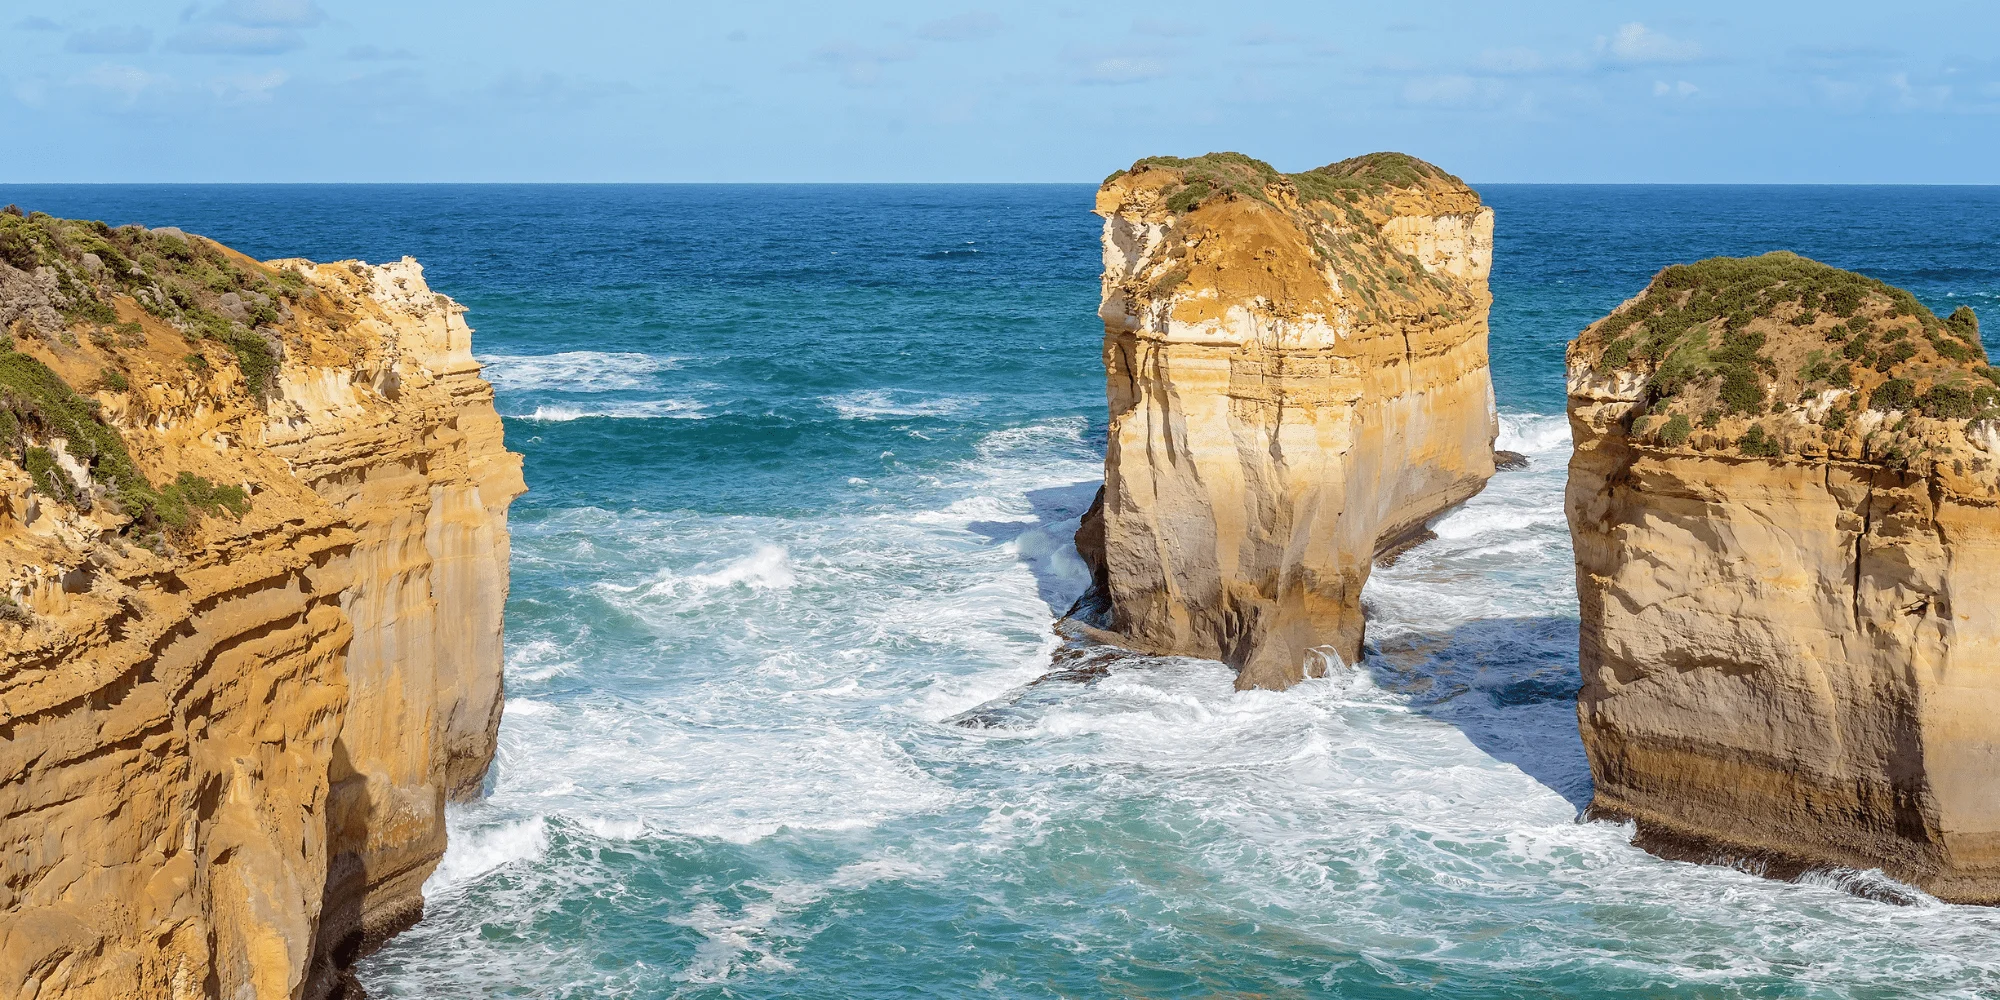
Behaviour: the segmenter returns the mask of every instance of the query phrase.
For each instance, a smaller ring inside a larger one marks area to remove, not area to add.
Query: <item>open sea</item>
[[[1050,626],[1088,579],[1069,538],[1099,482],[1106,420],[1095,313],[1100,262],[1091,186],[0,186],[0,201],[66,216],[184,227],[260,257],[421,259],[433,288],[463,301],[532,491],[514,505],[504,725],[489,798],[450,812],[450,851],[427,887],[427,918],[362,965],[370,995],[387,998],[921,997],[1982,998],[2000,997],[2000,910],[1877,900],[1896,892],[1879,873],[1834,873],[1791,884],[1647,856],[1620,825],[1576,822],[1592,786],[1574,720],[1577,627],[1572,564],[1561,499],[1569,441],[1563,410],[1563,343],[1672,262],[1787,248],[1909,288],[1939,312],[1968,303],[2000,331],[2000,188],[1485,186],[1497,218],[1491,348],[1505,447],[1533,459],[1435,526],[1440,536],[1370,582],[1370,655],[1353,672],[1278,692],[1236,693],[1222,664],[1192,659],[1127,659],[1098,682],[1037,684],[1056,644]],[[982,706],[1003,726],[973,729],[952,720]]]

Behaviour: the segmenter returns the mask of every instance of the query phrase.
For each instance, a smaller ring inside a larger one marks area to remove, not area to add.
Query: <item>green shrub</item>
[[[119,392],[129,391],[129,382],[123,374],[113,369],[107,367],[101,369],[98,381],[100,386]]]
[[[1179,190],[1167,200],[1166,207],[1170,212],[1183,213],[1197,206],[1212,193],[1212,187],[1204,180],[1196,180]]]
[[[156,520],[177,528],[186,528],[194,514],[228,512],[239,516],[248,510],[249,499],[242,487],[220,487],[186,473],[163,489],[155,490],[136,466],[117,432],[102,422],[94,402],[79,396],[49,368],[28,355],[10,351],[0,352],[0,447],[14,448],[31,426],[39,439],[64,438],[68,453],[86,468],[92,480],[104,485],[115,508],[132,517],[141,527]],[[38,491],[56,501],[79,507],[85,499],[46,447],[28,447],[22,461]]]
[[[1738,441],[1738,447],[1745,456],[1762,457],[1775,457],[1781,454],[1782,449],[1777,439],[1773,437],[1768,437],[1761,424],[1752,424]]]
[[[182,471],[176,481],[158,490],[157,515],[162,522],[173,528],[184,529],[193,523],[198,514],[218,515],[224,512],[240,517],[248,511],[249,503],[246,492],[240,486],[219,486],[202,477]]]
[[[1693,429],[1687,417],[1683,414],[1674,414],[1661,429],[1659,436],[1662,443],[1670,447],[1678,447],[1683,445],[1690,439]]]
[[[1916,400],[1915,385],[1909,379],[1891,378],[1876,388],[1869,398],[1868,407],[1875,410],[1885,411],[1908,410]]]
[[[74,505],[79,498],[73,482],[61,468],[51,449],[40,447],[31,447],[26,450],[23,464],[34,485],[35,489],[50,499],[60,503]]]
[[[1933,386],[1917,399],[1917,406],[1924,414],[1941,419],[1966,419],[1973,416],[1976,410],[1972,391],[1955,383],[1941,383]]]
[[[1961,305],[1942,321],[1943,328],[1960,339],[1974,345],[1980,344],[1980,327],[1976,313],[1968,306]]]

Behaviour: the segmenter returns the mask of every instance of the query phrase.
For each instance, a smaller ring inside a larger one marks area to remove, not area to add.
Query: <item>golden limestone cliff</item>
[[[1217,658],[1239,668],[1238,687],[1282,688],[1324,669],[1325,652],[1354,663],[1363,641],[1362,592],[1373,558],[1423,534],[1426,521],[1477,493],[1494,471],[1495,414],[1486,353],[1493,215],[1472,189],[1429,164],[1400,154],[1377,153],[1290,176],[1238,153],[1147,159],[1105,181],[1095,209],[1104,219],[1101,318],[1110,415],[1104,492],[1079,533],[1079,549],[1093,566],[1116,641],[1147,651]]]
[[[1786,253],[1672,267],[1569,346],[1568,392],[1575,447],[1567,493],[1582,616],[1580,724],[1596,784],[1593,814],[1636,819],[1642,845],[1675,858],[1763,862],[1777,876],[1815,867],[1879,868],[1949,901],[2000,903],[2000,617],[1992,612],[2000,577],[2000,374],[1987,364],[1970,309],[1941,321],[1904,291]]]
[[[418,264],[256,262],[196,236],[0,214],[0,326],[12,336],[0,353],[0,998],[320,998],[345,992],[352,960],[421,915],[420,886],[444,851],[443,803],[476,794],[492,756],[500,710],[501,616],[507,583],[506,507],[524,488],[456,303],[427,289]]]

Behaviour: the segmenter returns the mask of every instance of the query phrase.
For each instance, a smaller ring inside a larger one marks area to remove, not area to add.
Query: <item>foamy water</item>
[[[1939,904],[1867,872],[1826,873],[1792,884],[1649,858],[1616,826],[1573,822],[1590,789],[1574,719],[1576,621],[1563,516],[1563,343],[1673,262],[1786,248],[1908,288],[1939,313],[1969,303],[1998,331],[2000,188],[1480,186],[1496,213],[1490,350],[1506,448],[1531,454],[1368,586],[1371,644],[1364,663],[1283,693],[1234,693],[1226,668],[1197,660],[1123,660],[1097,683],[1039,683],[1055,644],[1048,622],[1083,585],[1069,534],[1097,484],[1105,420],[1094,185],[10,186],[1,200],[67,217],[185,227],[261,258],[423,260],[431,287],[462,302],[532,491],[515,502],[505,716],[490,798],[449,812],[451,845],[430,886],[426,919],[361,966],[372,995],[409,998],[900,997],[1893,998],[2000,997],[1995,913]]]
[[[367,983],[383,996],[870,995],[894,979],[943,995],[1172,994],[1289,984],[1279,995],[1393,996],[1428,992],[1426,975],[1462,985],[1452,996],[1511,996],[1533,984],[1648,995],[1988,996],[2000,980],[1991,912],[1935,903],[1898,908],[1857,895],[1879,872],[1778,883],[1740,872],[1660,861],[1630,847],[1627,827],[1575,821],[1590,784],[1574,724],[1574,589],[1560,498],[1569,439],[1560,417],[1509,415],[1499,444],[1532,460],[1435,525],[1439,535],[1370,582],[1371,652],[1363,665],[1285,692],[1235,692],[1225,666],[1191,659],[1129,659],[1097,683],[1028,685],[1049,666],[1052,615],[1088,582],[1067,536],[1095,488],[1098,456],[1070,420],[993,431],[970,461],[921,483],[940,503],[799,519],[572,510],[516,529],[517,572],[566,567],[571,610],[544,634],[514,639],[495,793],[450,813],[451,849],[427,888],[431,916],[367,965]],[[947,720],[987,703],[1010,705],[1007,725],[970,729]]]

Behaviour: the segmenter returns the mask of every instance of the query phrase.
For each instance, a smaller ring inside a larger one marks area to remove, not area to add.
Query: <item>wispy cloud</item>
[[[1004,24],[998,16],[988,12],[978,11],[970,11],[950,17],[931,21],[919,26],[916,33],[919,38],[935,41],[964,41],[981,39],[995,35],[1003,29]]]
[[[27,31],[51,32],[61,30],[60,25],[46,17],[36,16],[29,16],[14,22],[11,26],[14,30]]]
[[[298,32],[289,29],[265,27],[251,27],[229,24],[211,24],[196,27],[178,34],[168,41],[168,47],[174,51],[199,54],[273,55],[304,48],[305,40]]]
[[[1701,58],[1703,51],[1698,43],[1674,38],[1635,21],[1620,26],[1609,39],[1599,39],[1599,45],[1618,61],[1636,65],[1665,64],[1691,62]]]
[[[1539,51],[1524,47],[1492,48],[1483,50],[1475,62],[1476,67],[1486,72],[1500,74],[1517,74],[1539,72],[1547,66],[1547,62]]]
[[[1407,104],[1449,108],[1486,108],[1498,105],[1506,97],[1506,88],[1496,80],[1461,74],[1423,77],[1406,82],[1402,92],[1402,99]]]
[[[1684,79],[1671,84],[1663,80],[1656,80],[1653,85],[1653,96],[1658,97],[1670,97],[1686,99],[1700,91],[1698,86]]]
[[[822,45],[812,53],[814,61],[837,71],[843,84],[855,87],[873,86],[881,82],[885,67],[892,63],[909,60],[915,53],[906,45],[869,46],[850,41],[842,40]]]
[[[127,65],[101,64],[73,78],[71,83],[113,98],[124,107],[134,106],[146,92],[165,88],[172,83],[170,78]]]
[[[151,30],[141,27],[105,27],[74,32],[65,40],[64,49],[72,53],[95,54],[129,54],[143,52],[150,48],[152,35]]]
[[[326,13],[312,0],[228,0],[211,8],[191,7],[182,19],[191,26],[167,41],[167,48],[180,52],[206,54],[273,55],[304,48],[306,42],[301,30],[318,25],[326,19]]]
[[[272,100],[274,91],[289,80],[289,75],[280,69],[260,73],[235,75],[216,78],[208,82],[208,89],[220,100],[230,103],[266,103]]]
[[[1952,95],[1952,87],[1948,85],[1927,85],[1913,84],[1907,73],[1894,73],[1888,79],[1888,85],[1895,98],[1898,107],[1906,110],[1937,109],[1948,104]]]
[[[351,46],[344,54],[345,59],[355,61],[405,61],[417,59],[416,54],[407,48],[386,49],[372,44]]]
[[[1150,18],[1140,18],[1133,21],[1131,30],[1135,34],[1144,36],[1174,38],[1196,37],[1203,33],[1199,26],[1185,22]]]
[[[311,0],[227,0],[208,13],[211,19],[221,22],[256,28],[305,28],[315,26],[327,19],[325,12]]]
[[[1167,67],[1164,61],[1149,57],[1120,55],[1089,59],[1079,69],[1075,79],[1080,83],[1100,85],[1113,85],[1139,83],[1160,78],[1167,74]]]

